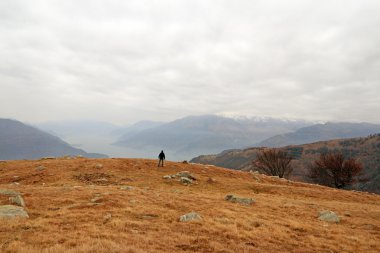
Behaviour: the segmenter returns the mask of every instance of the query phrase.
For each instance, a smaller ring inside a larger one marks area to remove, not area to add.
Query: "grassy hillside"
[[[0,252],[7,252],[127,252],[131,253],[154,252],[217,252],[221,253],[244,252],[380,252],[380,196],[367,193],[340,190],[285,180],[244,172],[203,165],[168,162],[164,168],[156,168],[156,160],[132,159],[83,159],[30,160],[0,162],[0,188],[4,192],[11,190],[21,193],[25,201],[29,218],[0,219]],[[175,179],[162,179],[166,175],[171,175],[182,171],[189,171],[196,179],[193,184],[184,185]],[[318,211],[331,210],[340,216],[341,220],[338,224],[318,220]],[[256,203],[249,205],[229,202],[223,199],[228,194],[255,199]],[[180,222],[178,217],[192,211],[196,212],[203,218],[197,221]],[[8,199],[0,196],[0,205],[7,204]]]
[[[321,153],[332,151],[338,151],[343,153],[348,158],[352,158],[351,157],[359,159],[364,165],[364,172],[370,181],[364,184],[356,185],[357,189],[380,193],[380,135],[372,135],[364,138],[341,139],[335,140],[318,142],[309,144],[288,146],[284,148],[296,159],[293,161],[294,169],[291,178],[295,180],[307,181],[307,169],[310,163],[317,159]],[[191,160],[194,162],[205,164],[212,164],[222,167],[240,170],[248,170],[252,169],[252,162],[256,157],[257,153],[263,148],[248,148],[250,149],[225,151],[217,155],[206,155],[197,157]]]

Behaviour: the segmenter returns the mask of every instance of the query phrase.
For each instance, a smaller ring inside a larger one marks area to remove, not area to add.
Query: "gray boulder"
[[[22,195],[17,195],[15,196],[11,196],[9,199],[11,204],[14,204],[18,206],[25,207],[25,204],[24,199],[20,196]]]
[[[186,222],[196,220],[200,220],[202,219],[200,215],[198,213],[194,212],[189,212],[191,213],[188,213],[184,215],[180,216],[180,221],[182,222]]]
[[[243,198],[232,195],[227,195],[225,198],[225,200],[235,203],[240,203],[246,205],[251,205],[255,203],[255,200],[251,198]]]
[[[19,193],[19,192],[7,189],[0,189],[0,195],[4,195],[13,196],[21,195],[21,193]]]
[[[331,211],[325,210],[320,212],[319,211],[319,215],[318,219],[324,221],[334,223],[339,223],[340,221],[340,219],[338,215]]]
[[[175,175],[178,177],[184,177],[192,180],[196,180],[196,179],[190,172],[186,171],[181,171],[183,172],[179,172]]]
[[[28,214],[27,213],[22,207],[10,205],[4,205],[0,206],[0,218],[11,218],[18,217],[29,218]]]
[[[180,180],[181,183],[186,184],[192,184],[193,180],[189,178],[185,177],[181,177]]]

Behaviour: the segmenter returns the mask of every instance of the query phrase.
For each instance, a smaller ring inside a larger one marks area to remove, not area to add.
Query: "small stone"
[[[41,165],[42,166],[39,166],[35,169],[39,171],[45,170],[45,167]]]
[[[13,196],[9,198],[11,204],[14,204],[18,206],[25,207],[25,203],[23,198],[19,195],[15,196]]]
[[[227,195],[225,198],[225,200],[235,203],[240,203],[246,205],[251,205],[255,203],[255,200],[251,198],[243,198],[232,195]]]
[[[149,220],[154,219],[160,217],[158,215],[154,214],[145,214],[140,217],[145,220]]]
[[[215,179],[211,177],[209,177],[207,181],[207,183],[216,183],[216,179]]]
[[[50,157],[43,157],[39,160],[50,160],[55,159],[57,158],[52,156]]]
[[[101,163],[97,163],[97,165],[96,163],[94,167],[97,169],[99,169],[103,168],[103,165]]]
[[[194,212],[189,212],[191,213],[188,213],[179,217],[181,218],[179,220],[182,222],[186,222],[196,220],[200,220],[202,219],[200,215],[198,213]]]
[[[123,190],[132,190],[135,188],[131,186],[121,186],[120,189]]]
[[[171,179],[173,177],[170,175],[167,175],[163,176],[163,179]]]
[[[102,202],[103,198],[101,197],[95,197],[91,199],[91,202],[94,203],[98,203]]]
[[[29,218],[28,214],[27,213],[22,207],[10,205],[2,205],[4,206],[0,206],[0,218],[11,218],[18,217]]]
[[[112,218],[112,214],[110,213],[106,213],[103,217],[104,222],[110,221],[109,220]]]
[[[345,211],[344,214],[344,216],[351,217],[351,213],[349,211]]]
[[[324,211],[319,212],[319,216],[318,218],[323,221],[334,223],[339,223],[340,221],[340,219],[338,215],[331,211],[326,210]]]

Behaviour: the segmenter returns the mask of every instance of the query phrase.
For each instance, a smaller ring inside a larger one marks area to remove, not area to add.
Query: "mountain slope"
[[[272,137],[260,142],[255,146],[272,147],[280,147],[290,145],[304,144],[309,143],[333,139],[346,138],[352,138],[357,137],[366,136],[371,134],[380,133],[380,124],[360,123],[326,123],[324,124],[318,124],[301,128],[295,131],[295,132],[278,135]]]
[[[36,159],[47,156],[80,155],[90,157],[105,157],[104,155],[87,153],[83,150],[74,148],[57,137],[30,126],[24,124],[18,121],[7,119],[0,119],[0,159],[4,160],[27,159]]]
[[[343,153],[348,158],[357,158],[363,163],[365,175],[369,178],[369,182],[363,184],[359,184],[355,186],[356,189],[380,193],[380,135],[372,135],[368,137],[360,138],[342,139],[318,142],[309,144],[287,146],[283,148],[289,152],[295,159],[293,162],[294,170],[291,178],[298,180],[307,181],[309,180],[307,176],[307,169],[310,163],[317,159],[321,153],[332,151],[338,151]],[[257,153],[261,151],[264,148],[250,148],[242,150],[235,150],[225,151],[216,155],[205,155],[194,158],[190,161],[195,163],[210,164],[222,167],[240,170],[248,170],[252,169],[252,162],[256,157]]]
[[[295,130],[310,123],[302,121],[288,121],[272,119],[261,120],[242,118],[244,119],[235,119],[212,115],[205,115],[201,116],[191,116],[180,119],[155,127],[141,131],[136,134],[128,134],[115,143],[117,145],[143,151],[148,150],[156,150],[156,152],[162,149],[169,152],[172,159],[188,159],[196,155],[204,153],[217,152],[224,149],[239,148],[249,146],[261,140],[278,133],[283,133]]]
[[[54,253],[95,253],[99,252],[122,253],[212,252],[218,253],[247,252],[360,252],[377,253],[380,246],[379,234],[380,224],[380,196],[366,193],[338,190],[320,186],[278,179],[256,174],[256,180],[251,173],[230,170],[209,166],[167,162],[164,168],[157,169],[156,160],[134,159],[59,159],[39,161],[13,161],[0,163],[0,189],[13,190],[23,194],[29,219],[1,219],[0,248],[2,252]],[[163,176],[177,173],[181,171],[188,171],[198,180],[192,185],[183,185],[175,179],[163,179]],[[337,224],[318,220],[318,213],[323,210],[331,210],[341,217],[341,222]],[[226,194],[234,194],[238,196],[255,199],[256,203],[252,205],[245,205],[224,200]],[[180,222],[178,217],[192,211],[196,212],[202,217],[199,221]],[[0,197],[0,205],[5,205],[8,199]],[[35,170],[42,165],[45,170]]]

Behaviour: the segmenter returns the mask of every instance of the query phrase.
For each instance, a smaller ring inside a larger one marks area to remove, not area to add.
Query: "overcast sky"
[[[234,115],[249,115],[318,120],[380,122],[380,0],[374,0],[276,0],[248,1],[166,0],[151,1],[75,0],[0,0],[0,117],[30,122],[38,122],[69,119],[92,119],[124,124],[144,119],[167,121],[188,115],[211,114]]]

